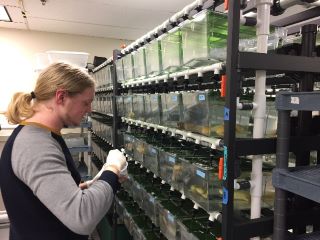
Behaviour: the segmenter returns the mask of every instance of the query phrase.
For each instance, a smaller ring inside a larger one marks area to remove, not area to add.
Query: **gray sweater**
[[[72,231],[78,234],[85,235],[89,235],[111,206],[113,198],[113,188],[105,181],[99,180],[92,185],[89,189],[81,190],[77,185],[71,175],[67,167],[64,154],[61,147],[55,139],[53,139],[49,130],[35,126],[28,125],[23,128],[16,138],[13,146],[12,157],[12,168],[15,175],[31,189],[34,194],[62,223]]]

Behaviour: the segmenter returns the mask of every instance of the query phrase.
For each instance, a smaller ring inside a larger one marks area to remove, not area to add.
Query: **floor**
[[[0,240],[9,240],[9,224],[0,224]],[[88,240],[100,240],[100,238],[98,232],[95,230],[91,235]]]
[[[0,224],[0,240],[8,240],[9,238],[9,224]]]

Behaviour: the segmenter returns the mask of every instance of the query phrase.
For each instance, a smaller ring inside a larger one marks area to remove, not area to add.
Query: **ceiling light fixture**
[[[12,22],[12,21],[5,6],[4,5],[0,5],[0,21],[11,22]]]
[[[43,6],[46,4],[47,0],[40,0]]]

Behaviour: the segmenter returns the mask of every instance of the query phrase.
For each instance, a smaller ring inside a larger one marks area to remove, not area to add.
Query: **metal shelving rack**
[[[273,183],[276,188],[275,209],[274,240],[288,239],[289,235],[287,223],[287,193],[290,192],[314,201],[320,204],[320,196],[319,192],[320,188],[320,176],[319,178],[320,169],[319,165],[309,166],[299,166],[292,168],[288,167],[289,152],[291,151],[290,146],[290,138],[291,134],[290,129],[290,114],[291,110],[308,111],[318,111],[320,108],[320,92],[301,92],[297,93],[282,93],[277,95],[277,106],[279,113],[277,151],[277,165],[273,172]],[[291,239],[318,239],[320,234],[316,231],[311,234],[304,234]],[[309,150],[320,150],[319,140]]]
[[[228,15],[228,37],[226,75],[231,80],[227,82],[227,95],[225,109],[225,133],[224,138],[226,166],[226,177],[224,181],[224,190],[223,221],[223,239],[247,239],[254,236],[272,232],[273,219],[269,217],[265,218],[254,219],[246,224],[238,224],[234,221],[233,200],[234,187],[233,178],[236,165],[235,159],[238,155],[275,153],[276,149],[276,139],[263,139],[241,140],[235,138],[235,120],[236,98],[236,90],[239,83],[239,72],[249,70],[274,70],[283,72],[288,71],[294,71],[314,73],[319,73],[318,67],[320,62],[319,58],[310,58],[314,43],[312,34],[304,32],[316,31],[313,25],[303,28],[305,43],[301,46],[304,49],[303,56],[291,56],[271,54],[238,52],[238,43],[240,11],[241,6],[239,1],[230,1]],[[290,142],[293,149],[297,144],[298,141],[306,141],[302,145],[308,149],[312,147],[311,139],[307,140],[302,137],[293,137]],[[303,79],[300,84],[300,90],[312,91],[313,85],[310,88],[310,75],[306,74],[307,79]],[[306,221],[306,216],[298,212],[288,215],[291,216],[301,216],[299,220]],[[307,118],[302,116],[300,122],[300,128],[303,129],[303,124],[308,125],[304,122]],[[293,226],[297,225],[297,220],[290,219],[289,226]],[[255,145],[255,149],[249,149],[250,143]],[[314,220],[309,210],[310,218]],[[286,239],[282,237],[277,239]]]
[[[293,56],[272,54],[245,52],[239,52],[238,48],[239,44],[240,15],[241,5],[240,1],[229,1],[228,16],[228,27],[227,56],[225,69],[227,78],[227,92],[224,113],[224,136],[223,140],[224,148],[224,165],[222,223],[222,237],[224,240],[245,239],[249,239],[250,237],[271,235],[273,231],[273,216],[262,217],[244,222],[238,222],[234,214],[234,183],[235,173],[239,167],[237,160],[238,156],[267,154],[276,153],[277,145],[277,138],[237,139],[235,135],[237,100],[237,90],[241,81],[241,73],[247,71],[264,70],[268,71],[285,72],[289,71],[298,72],[319,73],[320,62],[319,58],[312,58],[307,53],[303,56]],[[117,81],[116,71],[114,62],[112,62],[112,73],[113,89],[107,92],[112,93],[113,119],[113,147],[119,147],[117,133],[120,122],[117,112],[115,98],[119,93],[119,85]],[[296,226],[299,220],[315,222],[315,220],[320,211],[292,212],[288,217],[292,217],[288,222],[288,226]],[[307,138],[297,136],[290,139],[290,149],[293,149],[300,144],[310,150],[316,148],[314,142],[320,138],[315,136]],[[162,83],[167,85],[171,81],[167,79],[160,79],[149,82],[152,85],[158,86]],[[125,86],[133,89],[144,88],[146,84],[141,84]],[[117,59],[121,52],[116,49],[113,53],[113,60]],[[221,3],[219,0],[215,4]],[[127,91],[127,89],[122,89],[122,91]],[[281,171],[276,174],[282,174]],[[303,140],[302,144],[298,143]]]

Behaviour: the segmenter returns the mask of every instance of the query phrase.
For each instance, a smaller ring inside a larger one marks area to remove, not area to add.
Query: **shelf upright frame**
[[[233,240],[235,236],[234,235],[234,180],[236,152],[235,149],[235,135],[236,113],[236,106],[237,90],[240,78],[237,68],[238,64],[238,50],[239,42],[240,20],[240,1],[229,1],[228,18],[228,31],[227,48],[226,71],[227,80],[226,99],[224,111],[224,165],[223,188],[222,211],[222,235],[224,240]]]
[[[116,65],[115,63],[117,58],[120,53],[120,51],[118,50],[113,50],[113,61],[111,67],[111,75],[113,88],[112,97],[112,106],[113,116],[112,135],[113,137],[112,142],[113,148],[117,148],[119,147],[118,136],[119,123],[117,107],[116,100],[116,98],[119,94],[118,84],[117,77],[116,69]]]
[[[112,142],[113,148],[118,148],[118,131],[119,125],[117,109],[116,98],[117,97],[119,93],[117,77],[116,68],[116,61],[120,52],[119,50],[113,50],[113,59],[111,67],[111,75],[113,88],[112,95],[112,106],[113,116],[112,133],[113,139],[112,137]],[[115,240],[117,239],[117,217],[115,200],[113,200],[113,209],[112,220],[113,218],[112,225],[112,239]]]

